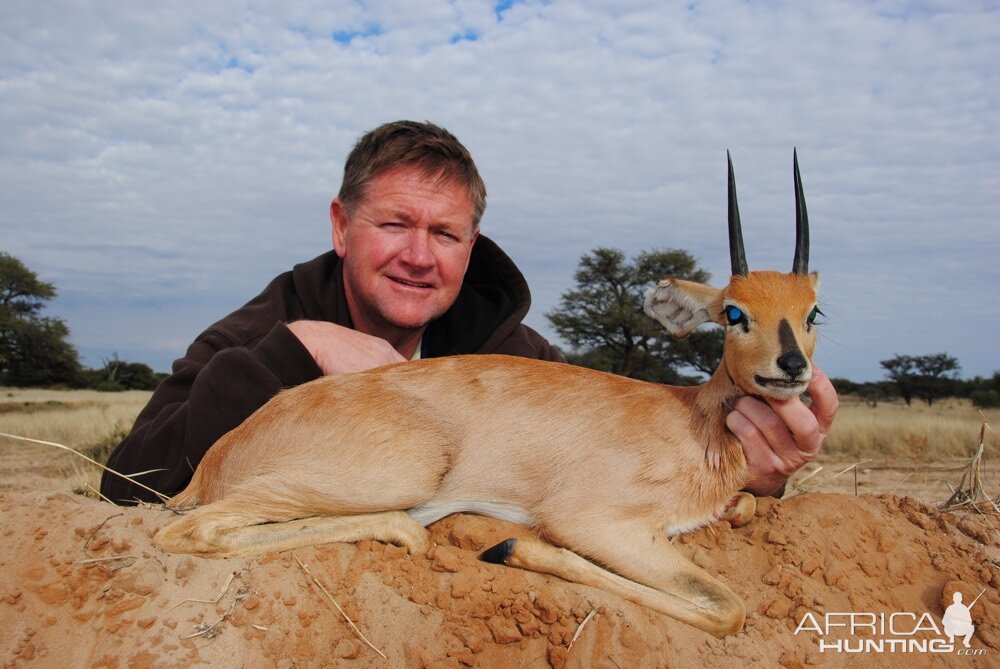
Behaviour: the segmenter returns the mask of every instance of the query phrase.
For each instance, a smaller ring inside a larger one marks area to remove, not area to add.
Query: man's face
[[[458,295],[478,231],[473,229],[473,205],[466,188],[458,184],[430,177],[414,166],[390,169],[372,180],[365,198],[349,217],[338,198],[331,205],[334,247],[344,262],[345,289],[355,329],[393,341],[393,335],[423,327],[446,311]]]

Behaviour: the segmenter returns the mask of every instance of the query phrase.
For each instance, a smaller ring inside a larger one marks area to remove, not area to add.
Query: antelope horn
[[[793,159],[795,194],[796,210],[796,239],[795,252],[792,271],[796,274],[808,274],[809,238],[808,217],[797,157],[797,151],[793,150]]]
[[[738,208],[733,167],[730,154],[727,149],[728,173],[728,217],[730,250],[732,271],[732,275],[746,276],[749,272],[745,256],[740,219]]]

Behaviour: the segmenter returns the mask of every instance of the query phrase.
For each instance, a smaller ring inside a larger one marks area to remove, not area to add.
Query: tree
[[[944,353],[919,356],[897,355],[888,360],[881,361],[880,365],[886,370],[887,377],[895,384],[904,400],[909,406],[915,397],[924,400],[929,406],[938,399],[955,394],[957,377],[960,367],[957,359]]]
[[[872,408],[877,408],[880,401],[886,400],[894,395],[895,388],[891,382],[883,381],[877,382],[866,382],[858,385],[856,393],[859,398]]]
[[[1000,408],[1000,392],[992,389],[973,390],[969,396],[974,406],[978,408]]]
[[[629,262],[618,249],[598,248],[582,257],[575,275],[576,288],[562,294],[559,307],[547,313],[546,317],[558,333],[575,351],[566,356],[570,362],[635,378],[672,383],[697,383],[698,379],[680,374],[676,369],[688,367],[710,375],[721,359],[723,337],[721,331],[697,331],[686,340],[673,341],[659,324],[644,313],[642,307],[646,288],[667,275],[706,283],[709,276],[686,251],[672,249],[642,252]]]
[[[0,384],[28,386],[75,383],[80,370],[77,351],[68,341],[69,329],[61,319],[39,315],[45,303],[56,296],[56,289],[52,284],[42,281],[16,257],[0,251]]]
[[[977,375],[971,379],[959,382],[962,389],[962,395],[970,398],[975,406],[981,408],[995,408],[1000,407],[1000,371],[994,371],[992,377],[986,378]]]
[[[862,385],[845,378],[837,377],[831,377],[830,381],[834,387],[838,395],[856,394]]]
[[[129,362],[120,359],[116,352],[111,358],[104,361],[106,365],[97,372],[103,376],[105,381],[123,390],[154,390],[161,380],[161,376],[154,372],[152,368],[143,363]]]

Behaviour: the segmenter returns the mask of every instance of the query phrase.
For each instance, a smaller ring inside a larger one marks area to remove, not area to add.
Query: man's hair
[[[447,130],[429,122],[422,123],[402,120],[384,124],[364,134],[358,141],[348,156],[345,166],[343,180],[338,196],[347,213],[351,215],[367,194],[368,187],[372,180],[390,169],[406,166],[419,168],[428,176],[457,183],[467,189],[473,205],[473,228],[477,228],[486,206],[486,188],[469,151]]]

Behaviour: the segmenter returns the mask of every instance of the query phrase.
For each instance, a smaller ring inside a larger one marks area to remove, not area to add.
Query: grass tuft
[[[979,445],[962,474],[961,480],[958,486],[953,488],[953,492],[950,498],[939,507],[944,510],[953,510],[964,507],[970,507],[980,511],[987,510],[992,513],[1000,513],[1000,498],[994,500],[987,493],[983,481],[981,472],[986,432],[990,427],[984,415],[979,435]]]

